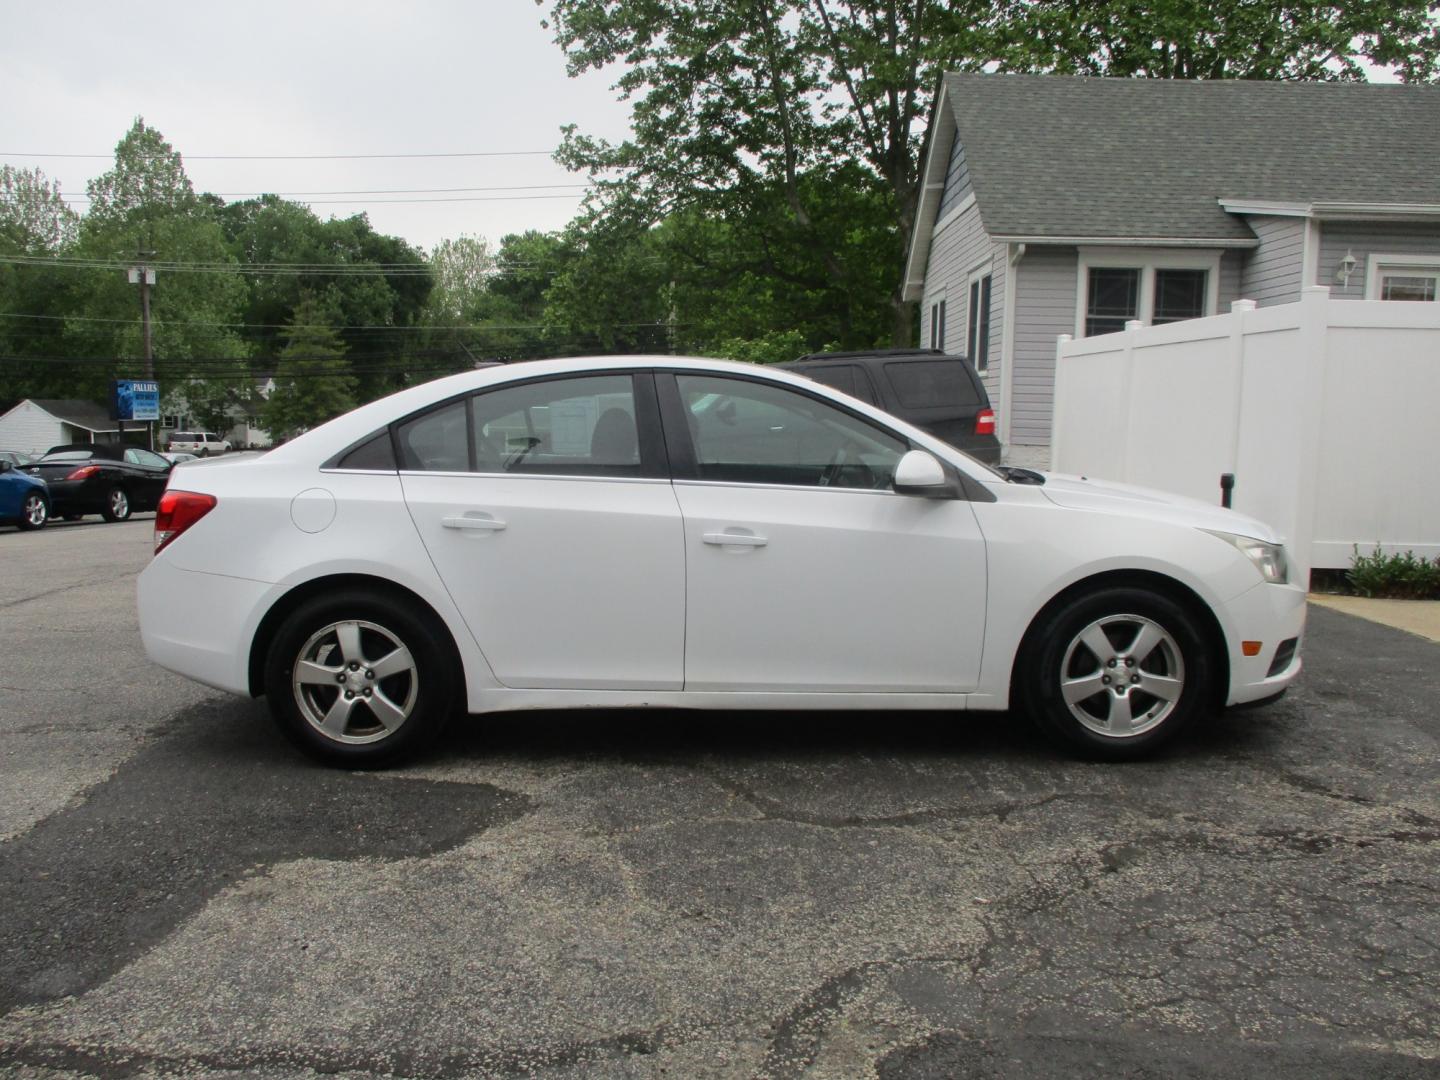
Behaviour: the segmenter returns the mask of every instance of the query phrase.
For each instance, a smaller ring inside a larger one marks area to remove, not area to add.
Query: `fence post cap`
[[[1125,324],[1125,331],[1128,332],[1138,331],[1144,326],[1143,322],[1139,320],[1128,320]]]
[[[1330,291],[1329,286],[1315,285],[1303,287],[1301,291],[1302,298],[1325,299],[1329,297]]]
[[[1249,299],[1238,299],[1231,302],[1231,312],[1253,311],[1257,309],[1257,305],[1256,301]]]

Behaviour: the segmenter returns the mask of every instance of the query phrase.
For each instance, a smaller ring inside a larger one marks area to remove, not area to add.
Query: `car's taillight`
[[[974,435],[995,435],[995,414],[992,408],[984,408],[977,412]]]
[[[83,480],[93,475],[99,471],[99,467],[95,465],[87,465],[76,469],[65,477],[66,480]]]
[[[157,506],[154,537],[155,541],[154,550],[156,554],[216,506],[218,501],[213,495],[179,490],[166,490],[162,495]]]

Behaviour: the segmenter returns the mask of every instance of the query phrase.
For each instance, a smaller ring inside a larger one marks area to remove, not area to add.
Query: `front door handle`
[[[469,515],[462,516],[450,516],[443,518],[441,523],[443,527],[452,529],[469,530],[500,531],[506,528],[506,522],[492,517],[484,517]]]
[[[704,543],[712,545],[729,546],[762,547],[769,542],[766,537],[750,533],[726,532],[719,533],[705,533],[702,537]]]

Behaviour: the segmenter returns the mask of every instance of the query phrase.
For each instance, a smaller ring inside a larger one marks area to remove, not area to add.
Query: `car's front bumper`
[[[1306,614],[1306,591],[1298,586],[1259,584],[1225,605],[1227,646],[1229,655],[1230,683],[1226,704],[1237,705],[1276,696],[1294,682],[1302,670],[1301,651]],[[1245,655],[1244,642],[1260,642],[1259,651],[1253,656]],[[1280,650],[1293,641],[1293,651],[1288,663],[1279,654]]]

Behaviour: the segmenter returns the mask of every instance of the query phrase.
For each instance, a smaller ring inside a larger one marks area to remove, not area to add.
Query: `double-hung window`
[[[1215,314],[1218,301],[1219,254],[1136,250],[1125,252],[1081,249],[1080,262],[1080,285],[1077,316],[1077,333],[1084,337],[1121,331],[1133,319],[1152,326]]]

